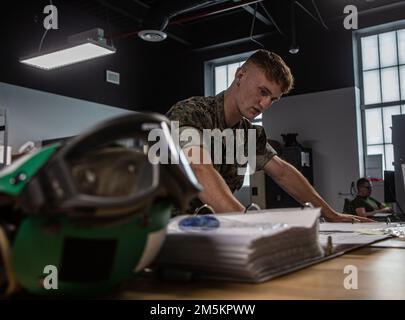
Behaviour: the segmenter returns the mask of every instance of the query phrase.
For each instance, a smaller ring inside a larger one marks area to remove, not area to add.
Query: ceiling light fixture
[[[295,14],[295,10],[294,3],[292,3],[291,6],[291,31],[292,41],[290,46],[289,51],[291,54],[297,54],[299,51],[299,46],[297,45],[296,36],[296,31]]]
[[[145,41],[152,42],[161,42],[167,38],[167,33],[164,31],[167,26],[169,22],[169,17],[162,13],[158,11],[156,13],[152,12],[149,17],[144,22],[144,28],[138,32],[138,36]]]
[[[138,32],[138,36],[142,39],[149,42],[159,42],[164,40],[167,38],[167,34],[165,32],[158,30],[154,30],[150,29],[148,30],[143,30]]]
[[[322,26],[327,30],[329,29],[328,28],[323,19],[321,15],[315,0],[311,1],[316,13],[316,16],[313,14],[304,6],[298,1],[294,0],[292,0],[291,3],[291,35],[292,41],[290,46],[289,51],[292,54],[297,54],[299,51],[299,47],[297,44],[296,27],[296,23],[295,6],[298,6],[300,8],[309,16],[316,22],[320,24]]]
[[[25,64],[45,70],[49,70],[96,58],[112,54],[116,52],[115,48],[108,45],[104,37],[104,32],[101,28],[96,28],[91,30],[70,36],[68,39],[69,46],[56,50],[40,53],[20,59],[20,62]]]

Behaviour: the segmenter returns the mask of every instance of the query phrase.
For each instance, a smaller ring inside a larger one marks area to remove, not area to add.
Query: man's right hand
[[[391,213],[393,212],[392,208],[388,207],[385,207],[381,209],[380,208],[379,212],[384,213]]]

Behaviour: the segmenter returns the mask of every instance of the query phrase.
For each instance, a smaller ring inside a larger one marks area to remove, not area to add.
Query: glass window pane
[[[391,107],[386,107],[382,109],[383,113],[384,129],[384,137],[385,143],[391,143],[392,141],[392,132],[391,128],[392,124],[392,115],[402,114],[401,113],[400,106],[395,106]]]
[[[367,155],[384,154],[384,152],[383,145],[376,145],[372,146],[367,146]]]
[[[401,64],[405,64],[405,29],[404,29],[397,31],[398,43],[399,59],[399,63]]]
[[[384,150],[384,145],[377,145],[375,146],[367,146],[367,155],[373,155],[380,154],[382,155],[383,163],[383,168],[385,168]]]
[[[392,144],[388,144],[386,145],[385,146],[385,170],[389,170],[393,171],[394,169],[393,163],[394,161],[394,155],[393,146]]]
[[[364,103],[367,104],[372,104],[381,102],[380,81],[379,74],[379,70],[374,70],[376,71],[368,71],[363,73],[364,91]]]
[[[239,66],[239,63],[228,64],[228,74],[227,81],[228,79],[227,86],[228,87],[229,87],[233,81],[235,77],[235,74]]]
[[[373,36],[365,37],[361,38],[362,63],[363,69],[363,70],[374,69],[372,68],[377,68],[379,67],[378,58],[378,47],[377,36],[375,35]]]
[[[401,66],[400,69],[400,75],[401,91],[401,99],[404,100],[405,100],[405,66]]]
[[[398,71],[396,67],[391,68],[381,69],[382,95],[382,101],[385,102],[394,101],[399,100],[399,92],[398,75]]]
[[[366,132],[366,139],[368,145],[371,144],[382,144],[383,142],[383,134],[381,114],[381,110],[380,108],[377,108],[373,109],[365,110]]]
[[[215,94],[217,94],[226,89],[227,81],[227,72],[226,74],[227,69],[226,66],[218,66],[220,67],[215,67]]]
[[[384,33],[379,35],[380,60],[380,65],[381,67],[392,66],[397,64],[397,55],[396,40],[396,36],[395,31],[390,32]]]

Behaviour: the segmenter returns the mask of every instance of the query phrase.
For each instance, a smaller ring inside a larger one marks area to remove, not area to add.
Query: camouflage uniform
[[[225,122],[224,105],[224,92],[222,92],[213,97],[194,97],[178,102],[168,111],[166,115],[170,120],[179,122],[180,130],[180,136],[182,128],[189,127],[197,129],[201,132],[205,129],[216,129],[223,130],[229,128]],[[248,129],[256,129],[256,171],[263,170],[264,166],[273,156],[277,154],[267,141],[266,133],[263,127],[258,125],[253,125],[248,119],[244,118],[231,129],[235,132],[235,129],[244,129],[244,154],[247,155],[248,145]],[[233,164],[226,164],[225,159],[225,138],[222,142],[223,153],[222,151],[223,161],[219,164],[215,164],[212,159],[214,168],[220,173],[232,192],[241,188],[243,184],[244,176],[237,173],[238,168],[247,166],[239,164],[235,160]],[[193,213],[196,208],[203,204],[196,198],[192,203],[187,213]],[[181,143],[181,147],[184,147],[185,143]],[[211,157],[213,160],[213,155],[211,152]]]

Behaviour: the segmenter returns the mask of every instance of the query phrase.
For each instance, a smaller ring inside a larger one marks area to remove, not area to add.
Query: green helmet
[[[65,145],[51,145],[25,156],[0,172],[0,203],[1,207],[0,222],[0,288],[6,294],[14,291],[19,285],[33,293],[57,295],[86,295],[105,292],[118,286],[151,263],[164,241],[166,225],[170,219],[172,204],[185,209],[190,201],[201,189],[183,154],[172,139],[167,118],[157,114],[136,113],[109,120],[76,137]],[[156,136],[160,137],[158,143],[150,143]]]

